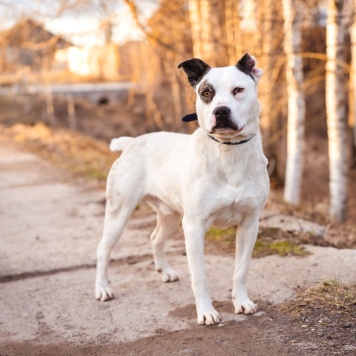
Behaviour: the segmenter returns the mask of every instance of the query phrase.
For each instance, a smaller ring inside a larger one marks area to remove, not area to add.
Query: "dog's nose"
[[[216,107],[213,112],[214,115],[217,121],[223,121],[229,118],[231,112],[230,108],[229,108],[225,106],[219,106],[221,107]]]

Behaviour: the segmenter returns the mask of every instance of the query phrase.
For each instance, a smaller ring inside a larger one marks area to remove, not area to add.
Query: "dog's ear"
[[[211,68],[210,66],[201,60],[197,58],[193,58],[184,61],[179,64],[178,65],[178,69],[182,67],[186,74],[187,74],[189,83],[194,87]]]
[[[249,75],[257,84],[263,73],[263,70],[254,66],[257,64],[255,58],[248,53],[247,53],[237,62],[236,67],[241,71],[248,75]]]

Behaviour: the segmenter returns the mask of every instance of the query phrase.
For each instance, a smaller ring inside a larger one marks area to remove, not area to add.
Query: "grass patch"
[[[356,311],[356,283],[352,283],[351,285],[346,285],[336,280],[326,280],[321,285],[316,288],[309,289],[299,294],[297,298],[283,306],[282,310],[292,311],[295,315],[299,315],[307,310],[326,309],[335,311],[342,311],[353,315]]]
[[[264,257],[270,255],[277,255],[281,257],[290,256],[296,256],[300,257],[305,256],[310,254],[304,247],[299,245],[296,243],[288,241],[273,241],[257,240],[253,252],[252,257]]]
[[[337,308],[351,311],[356,309],[356,282],[349,286],[343,284],[335,280],[330,280],[324,282],[316,291],[316,293],[310,293],[310,297],[315,299],[319,301],[320,303],[333,306]]]
[[[206,234],[206,238],[207,242],[216,247],[216,251],[221,253],[222,252],[233,254],[235,250],[235,245],[236,227],[223,228],[213,227],[208,230]]]
[[[71,172],[74,176],[92,179],[104,184],[108,173],[112,164],[117,158],[118,154],[110,151],[106,143],[93,139],[79,133],[63,129],[54,130],[41,123],[32,126],[21,124],[17,124],[7,128],[0,126],[0,137],[3,141],[7,140],[13,142],[30,151],[52,162],[58,166]]]
[[[265,228],[260,230],[258,236],[253,252],[252,257],[258,258],[259,257],[263,257],[271,255],[277,255],[281,257],[290,256],[296,256],[301,257],[311,254],[300,244],[304,243],[304,239],[298,239],[298,236],[293,236],[288,232],[283,231],[278,228]],[[235,245],[236,227],[225,228],[211,227],[206,234],[207,241],[211,243],[218,244],[222,250],[232,252],[235,250]]]
[[[236,227],[222,228],[215,227],[211,227],[207,232],[206,236],[209,240],[214,241],[220,242],[222,240],[227,241],[231,241],[235,242],[236,231]]]

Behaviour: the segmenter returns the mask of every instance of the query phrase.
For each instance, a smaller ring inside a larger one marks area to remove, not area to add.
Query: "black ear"
[[[189,83],[194,87],[211,68],[210,66],[201,60],[196,58],[192,58],[194,59],[189,59],[184,61],[179,64],[178,63],[178,68],[184,67],[183,68],[183,69],[187,75]]]
[[[247,53],[237,62],[236,67],[241,71],[248,75],[255,81],[255,79],[253,75],[253,69],[254,69],[256,64],[256,60],[248,53]]]

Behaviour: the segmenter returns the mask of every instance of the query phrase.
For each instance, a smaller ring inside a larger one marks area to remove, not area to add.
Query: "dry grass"
[[[110,168],[112,164],[118,155],[111,152],[106,144],[83,135],[82,134],[64,129],[53,130],[41,123],[31,126],[19,124],[9,127],[0,126],[0,140],[14,143],[29,151],[33,152],[50,161],[60,167],[70,171],[74,176],[93,179],[103,184],[105,181]]]
[[[298,298],[283,306],[284,310],[292,311],[294,314],[298,315],[307,309],[311,310],[318,309],[325,309],[345,312],[351,314],[355,314],[356,310],[356,283],[352,283],[351,285],[347,285],[335,280],[329,280],[323,282],[319,287],[315,288],[309,289],[299,294]]]

